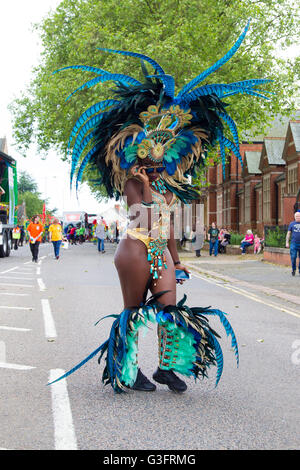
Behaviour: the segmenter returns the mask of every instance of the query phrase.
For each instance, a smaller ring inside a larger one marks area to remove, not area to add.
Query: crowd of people
[[[231,234],[226,227],[218,228],[215,222],[212,222],[211,226],[207,229],[205,226],[202,234],[198,233],[194,230],[192,231],[190,239],[184,235],[181,241],[181,246],[186,241],[191,241],[194,246],[194,249],[197,257],[201,256],[201,250],[205,241],[208,241],[209,245],[209,254],[210,256],[214,255],[215,257],[219,254],[226,254],[226,248],[231,242]],[[249,228],[246,233],[244,238],[241,240],[240,245],[241,254],[246,254],[247,247],[254,246],[254,254],[259,254],[263,250],[264,244],[264,238],[260,238],[257,234],[253,234]]]

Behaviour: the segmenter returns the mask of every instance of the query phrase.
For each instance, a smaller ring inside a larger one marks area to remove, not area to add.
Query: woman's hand
[[[148,175],[146,174],[145,167],[137,165],[135,165],[131,168],[130,172],[132,176],[138,177],[138,178],[144,185],[148,185],[150,184]]]
[[[190,271],[185,266],[181,264],[177,264],[176,266],[175,264],[175,269],[178,270],[182,270],[188,274],[190,273]],[[180,279],[175,281],[178,282],[176,283],[183,284],[185,281],[185,279]]]

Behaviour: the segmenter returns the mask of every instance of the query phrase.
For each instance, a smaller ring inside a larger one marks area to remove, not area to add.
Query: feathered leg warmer
[[[149,323],[157,323],[159,339],[159,367],[166,370],[171,369],[187,376],[192,376],[196,379],[207,377],[207,369],[212,365],[217,365],[216,387],[221,377],[223,368],[223,354],[218,340],[220,336],[210,327],[207,316],[212,315],[218,316],[225,329],[226,334],[231,336],[231,344],[235,354],[238,366],[239,359],[238,348],[235,335],[225,313],[219,310],[209,308],[194,307],[190,308],[185,304],[186,296],[176,305],[164,306],[157,301],[162,292],[143,302],[140,306],[125,309],[118,315],[110,315],[104,318],[111,317],[115,318],[111,328],[109,338],[78,365],[57,379],[53,383],[71,374],[100,352],[99,363],[106,352],[105,365],[102,377],[102,382],[111,385],[117,394],[130,389],[136,380],[138,368],[137,354],[138,350],[137,338],[140,331],[144,328],[148,328]]]

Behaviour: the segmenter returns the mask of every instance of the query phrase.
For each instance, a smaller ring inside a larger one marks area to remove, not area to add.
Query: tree
[[[269,102],[246,96],[232,97],[229,102],[232,115],[238,124],[239,131],[248,130],[256,126],[262,132],[270,119],[277,114],[287,115],[294,109],[297,78],[299,74],[299,59],[293,61],[278,57],[278,47],[284,48],[290,45],[299,34],[299,23],[297,19],[298,3],[294,0],[198,0],[101,0],[63,0],[55,12],[50,13],[46,19],[38,26],[43,44],[41,63],[35,70],[30,87],[11,106],[14,119],[14,131],[19,150],[26,152],[31,142],[36,141],[41,151],[48,151],[51,146],[61,153],[63,159],[67,159],[66,149],[70,132],[75,122],[86,108],[106,97],[111,84],[98,85],[91,89],[83,89],[65,103],[65,99],[74,89],[95,75],[73,70],[68,70],[52,75],[55,70],[70,65],[83,64],[96,66],[110,71],[127,74],[142,79],[139,60],[98,51],[96,47],[103,47],[141,52],[155,59],[166,71],[174,76],[178,88],[212,64],[229,50],[241,32],[249,17],[252,17],[251,29],[237,54],[223,67],[207,78],[207,83],[227,83],[253,78],[271,78],[275,81],[267,88],[275,94]],[[94,191],[98,191],[93,174],[85,177]]]
[[[37,214],[41,214],[42,212],[44,201],[40,199],[37,193],[36,193],[28,191],[25,192],[20,194],[19,197],[19,202],[20,206],[25,201],[26,213],[27,218],[31,218],[35,215]]]
[[[20,193],[29,192],[33,192],[37,193],[38,188],[37,184],[31,176],[25,171],[21,171],[19,174],[18,183],[18,192]]]

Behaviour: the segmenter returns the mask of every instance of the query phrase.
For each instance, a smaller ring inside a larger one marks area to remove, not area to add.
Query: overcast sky
[[[50,207],[57,207],[60,213],[64,210],[84,210],[88,212],[102,213],[108,207],[98,203],[90,193],[87,185],[82,185],[79,195],[79,204],[74,194],[71,198],[69,188],[69,164],[62,162],[58,156],[53,152],[44,160],[32,150],[25,159],[21,156],[13,145],[14,141],[11,124],[11,117],[7,107],[30,83],[32,68],[38,64],[41,46],[37,32],[33,32],[32,24],[41,22],[43,17],[47,15],[50,10],[55,10],[61,0],[13,0],[7,1],[1,0],[0,15],[1,20],[0,35],[1,82],[0,93],[0,137],[6,136],[8,141],[8,153],[17,160],[19,170],[25,170],[30,173],[37,182],[42,196],[50,199]],[[294,46],[287,55],[296,56],[296,49]]]
[[[33,32],[32,25],[41,21],[51,9],[55,10],[61,0],[13,0],[7,1],[1,0],[0,15],[1,20],[0,35],[1,82],[0,93],[0,137],[7,136],[8,146],[8,154],[17,160],[18,170],[25,170],[32,175],[38,184],[40,193],[50,200],[50,208],[57,207],[60,213],[64,210],[84,210],[90,213],[100,213],[107,208],[98,203],[90,193],[87,185],[82,185],[79,195],[79,204],[74,194],[71,198],[69,187],[69,164],[62,162],[55,153],[49,153],[46,160],[41,160],[40,156],[36,154],[34,148],[25,158],[21,156],[13,145],[14,141],[11,124],[11,115],[7,108],[8,104],[12,102],[14,98],[19,97],[21,91],[26,89],[30,82],[32,68],[39,63],[39,57],[41,46],[37,32]]]

